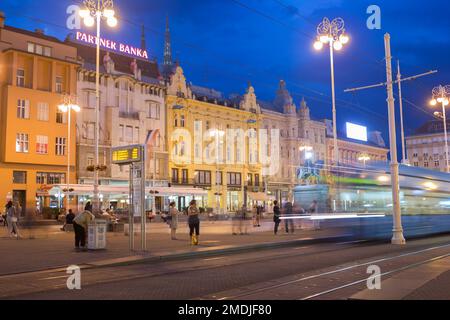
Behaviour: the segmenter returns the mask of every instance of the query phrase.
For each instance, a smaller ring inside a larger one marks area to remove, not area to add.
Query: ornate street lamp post
[[[101,20],[105,19],[110,27],[115,27],[117,24],[117,18],[114,17],[115,13],[112,0],[85,0],[84,4],[86,8],[80,11],[79,13],[87,27],[92,27],[95,23],[97,28],[96,49],[96,99],[95,120],[96,118],[95,127],[95,156],[93,202],[93,209],[94,213],[98,213],[100,211],[99,196],[99,182],[98,171],[103,167],[99,165],[99,120],[100,98],[100,93],[99,89],[100,81],[100,34]]]
[[[70,196],[69,196],[71,191],[70,186],[70,159],[71,137],[71,115],[72,111],[76,112],[80,112],[80,107],[76,104],[72,103],[76,101],[76,97],[68,95],[63,95],[63,104],[58,105],[58,109],[62,112],[68,114],[68,127],[67,150],[67,169],[66,186],[67,184],[65,195],[66,193],[66,204],[67,212],[69,208]]]
[[[446,113],[446,107],[449,103],[450,93],[450,85],[444,86],[440,85],[432,89],[432,95],[433,97],[430,103],[433,106],[437,105],[437,103],[441,103],[442,107],[442,114],[444,130],[445,148],[446,173],[450,173],[449,159],[448,138],[447,132]]]
[[[336,109],[335,96],[334,69],[334,50],[338,51],[342,49],[343,45],[347,44],[350,38],[345,34],[344,21],[342,18],[336,18],[330,22],[329,18],[324,18],[317,28],[317,40],[314,44],[314,48],[317,50],[321,50],[324,44],[329,44],[331,74],[332,96],[333,131],[334,147],[334,153],[333,160],[336,165],[338,164],[339,160],[337,137]]]

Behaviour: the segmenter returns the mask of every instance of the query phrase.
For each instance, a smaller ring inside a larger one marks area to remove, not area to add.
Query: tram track
[[[276,291],[286,291],[286,287],[294,287],[302,285],[302,288],[315,287],[320,281],[329,282],[332,277],[339,275],[343,277],[356,274],[367,274],[364,267],[372,265],[377,265],[391,263],[398,259],[411,258],[420,255],[433,253],[437,250],[450,250],[450,242],[449,244],[441,245],[382,258],[372,260],[362,263],[358,263],[336,269],[304,276],[297,279],[282,281],[276,284],[265,286],[250,290],[245,291],[239,294],[229,295],[217,293],[215,296],[217,300],[230,300],[253,299],[256,297],[265,296],[268,292],[272,296],[276,296]],[[324,290],[307,293],[299,297],[289,299],[302,300],[309,300],[322,297],[343,289],[367,282],[369,275],[356,280],[346,281],[338,285],[334,285]],[[389,264],[380,269],[388,268],[389,270],[381,273],[380,276],[383,277],[412,268],[448,257],[450,252],[443,253],[435,255],[422,260],[409,263],[400,267],[390,268]]]

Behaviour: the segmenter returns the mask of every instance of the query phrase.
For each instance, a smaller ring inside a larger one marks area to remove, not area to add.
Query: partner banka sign
[[[147,51],[142,49],[138,48],[111,40],[100,38],[100,47],[113,51],[122,53],[130,55],[139,58],[144,59],[148,59],[148,55]],[[88,44],[97,45],[97,37],[83,32],[77,31],[76,36],[76,41],[83,42]]]

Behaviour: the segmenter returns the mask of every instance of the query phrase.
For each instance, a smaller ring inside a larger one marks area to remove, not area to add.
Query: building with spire
[[[147,50],[146,44],[145,33],[145,27],[143,24],[141,27],[141,49],[145,51]]]
[[[171,36],[169,22],[169,16],[167,16],[166,19],[165,36],[164,51],[164,55],[163,64],[161,67],[161,73],[164,78],[167,81],[170,77],[175,71],[176,67],[176,65],[173,61],[172,57]]]

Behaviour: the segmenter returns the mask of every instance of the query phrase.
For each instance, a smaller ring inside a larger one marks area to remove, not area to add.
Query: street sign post
[[[127,145],[129,146],[113,147],[111,156],[113,164],[126,165],[130,165],[129,186],[129,246],[130,250],[134,250],[134,220],[135,216],[141,216],[141,247],[142,251],[146,251],[146,226],[145,203],[145,153],[146,155],[145,145]]]

